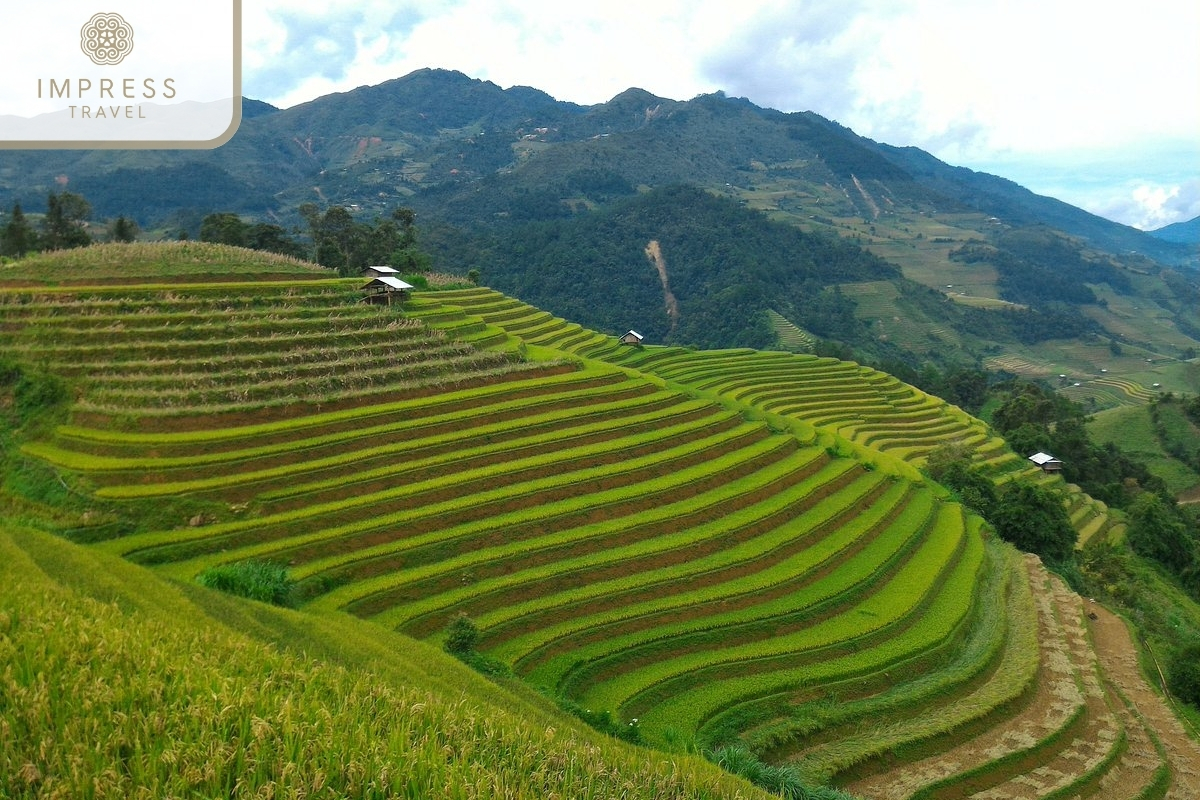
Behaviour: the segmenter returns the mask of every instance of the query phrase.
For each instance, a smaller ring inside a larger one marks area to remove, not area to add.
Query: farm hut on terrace
[[[1057,473],[1061,471],[1064,463],[1051,455],[1041,452],[1039,452],[1029,457],[1029,460],[1041,468],[1045,473]]]
[[[373,279],[361,288],[366,295],[363,300],[369,303],[386,304],[390,305],[396,300],[403,301],[407,299],[408,292],[415,287],[400,279],[392,276],[381,276]]]
[[[641,344],[644,338],[641,334],[633,330],[630,330],[621,336],[618,340],[620,344],[637,346]]]
[[[364,268],[364,275],[368,278],[375,278],[389,276],[394,277],[398,276],[399,271],[389,266],[378,265],[380,266],[369,266]]]

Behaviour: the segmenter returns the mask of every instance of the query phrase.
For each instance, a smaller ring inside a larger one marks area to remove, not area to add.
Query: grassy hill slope
[[[514,795],[613,796],[617,783],[636,796],[751,796],[680,753],[735,744],[818,783],[832,781],[875,796],[882,785],[943,798],[964,782],[1009,797],[1023,774],[1044,776],[1025,796],[1154,797],[1170,786],[1184,792],[1197,756],[1155,744],[1157,734],[1123,698],[1087,638],[1087,607],[1031,559],[1022,559],[917,469],[942,442],[964,442],[999,481],[1033,471],[979,421],[883,373],[836,359],[780,352],[630,346],[485,288],[420,293],[400,307],[364,306],[350,281],[252,280],[230,252],[225,281],[2,289],[0,341],[24,378],[65,385],[70,417],[7,433],[7,546],[22,580],[5,599],[4,625],[21,635],[21,692],[44,686],[34,665],[46,660],[68,683],[106,638],[67,635],[38,651],[34,644],[63,614],[102,618],[119,652],[197,681],[170,688],[152,679],[127,705],[158,693],[186,706],[200,685],[217,697],[181,735],[233,771],[269,778],[306,752],[289,719],[318,741],[343,725],[355,736],[296,783],[324,782],[362,746],[377,765],[400,753],[412,791],[466,796],[511,787]],[[91,761],[71,758],[81,734],[56,732],[89,715],[85,706],[68,718],[29,717],[10,757],[27,793],[51,776],[112,774],[114,790],[231,792],[226,771],[195,766],[182,787],[161,773],[172,757],[144,742],[161,718],[140,716]],[[265,561],[287,567],[299,611],[280,611],[215,594],[194,582],[205,571]],[[478,630],[477,650],[525,680],[497,690],[439,656],[447,625],[465,615]],[[669,760],[581,734],[554,704],[675,754]],[[1085,495],[1071,509],[1082,534],[1113,524]],[[394,716],[369,716],[374,681],[405,695]],[[179,618],[178,646],[154,652],[163,618]],[[374,768],[338,773],[341,793],[361,792]],[[287,677],[248,691],[260,660]],[[83,549],[24,530],[34,524],[90,546]],[[204,635],[216,657],[182,666]],[[14,389],[10,412],[19,423],[27,392]],[[214,616],[252,644],[209,630]],[[220,703],[244,690],[264,706]],[[344,694],[346,718],[322,709]],[[395,738],[419,725],[419,747]],[[36,749],[48,731],[64,748]],[[98,612],[82,594],[117,604]],[[116,700],[99,717],[123,720]],[[594,761],[558,757],[579,747]]]
[[[167,581],[146,570],[46,534],[6,524],[0,532],[0,647],[5,669],[0,675],[0,794],[12,798],[63,796],[107,798],[193,796],[401,797],[405,798],[503,796],[537,798],[549,796],[679,798],[756,797],[753,788],[699,759],[677,756],[670,763],[576,725],[522,693],[496,686],[432,647],[354,620],[278,609]]]

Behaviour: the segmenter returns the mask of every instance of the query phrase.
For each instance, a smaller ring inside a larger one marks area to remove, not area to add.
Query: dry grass
[[[52,283],[77,282],[102,282],[110,279],[140,277],[147,278],[198,275],[251,275],[258,273],[307,275],[313,277],[335,277],[331,271],[312,263],[272,253],[211,243],[186,241],[153,243],[109,243],[74,249],[34,254],[17,261],[0,265],[0,281],[13,280]]]

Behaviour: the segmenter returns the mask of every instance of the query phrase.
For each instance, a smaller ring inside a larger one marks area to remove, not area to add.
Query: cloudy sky
[[[587,3],[539,0],[285,0],[243,0],[243,93],[285,108],[331,92],[382,82],[426,66],[453,69],[503,86],[528,85],[575,104],[601,103],[633,85],[681,101],[717,89],[781,111],[813,110],[875,140],[924,148],[947,162],[993,173],[1123,223],[1149,229],[1200,215],[1200,2],[1193,0],[1108,1],[1084,0],[609,0]]]

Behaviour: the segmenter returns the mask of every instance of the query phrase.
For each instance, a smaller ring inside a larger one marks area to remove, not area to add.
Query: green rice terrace
[[[1043,476],[976,419],[881,372],[801,352],[631,347],[483,287],[420,291],[396,306],[362,303],[358,281],[237,262],[237,252],[222,252],[226,267],[120,280],[118,268],[54,285],[23,275],[0,285],[0,352],[19,365],[59,377],[71,391],[68,414],[19,442],[22,475],[50,486],[40,498],[6,490],[0,552],[0,796],[250,796],[269,783],[278,796],[521,797],[769,797],[697,755],[737,744],[764,770],[869,798],[1200,798],[1200,748],[1143,678],[1125,624],[1007,545],[919,471],[926,457],[945,442],[962,442],[998,481]],[[294,611],[203,589],[197,577],[248,562],[286,567]],[[470,646],[500,675],[492,682],[442,652],[448,626],[465,617],[477,633]],[[1082,539],[1120,536],[1121,523],[1079,491],[1068,509]],[[638,748],[588,728],[560,707],[642,743]]]

